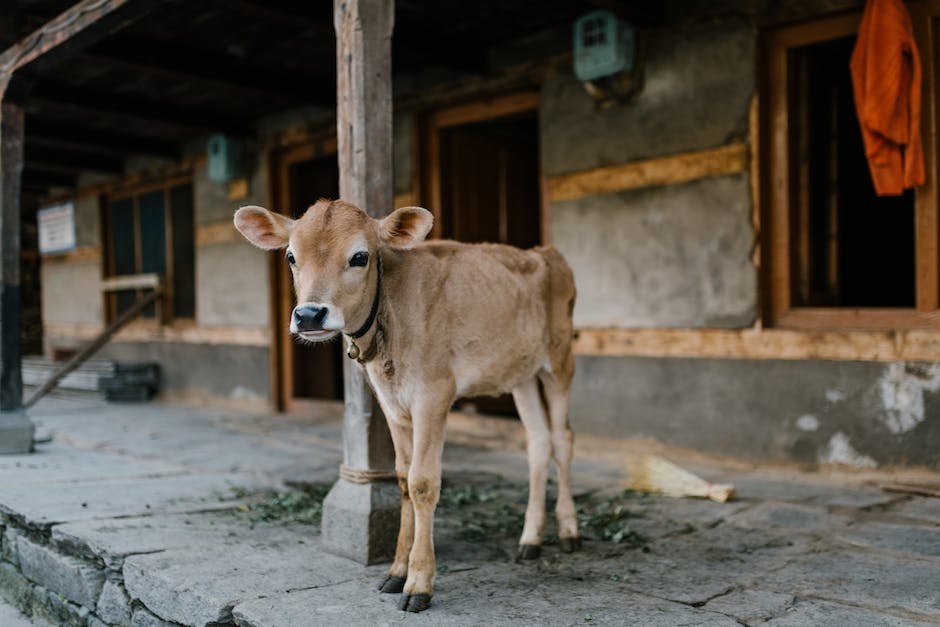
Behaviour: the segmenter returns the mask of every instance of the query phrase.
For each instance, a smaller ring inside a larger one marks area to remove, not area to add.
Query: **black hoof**
[[[574,537],[570,538],[560,538],[560,548],[562,552],[567,553],[571,553],[578,550],[582,548],[582,542],[580,537]]]
[[[523,560],[533,560],[538,558],[541,553],[541,545],[520,544],[518,552],[518,559]]]
[[[431,595],[423,593],[415,594],[411,594],[403,593],[399,599],[399,610],[417,613],[428,609],[430,606]]]
[[[406,579],[405,577],[393,576],[389,575],[378,588],[380,592],[387,593],[398,593],[402,592]]]

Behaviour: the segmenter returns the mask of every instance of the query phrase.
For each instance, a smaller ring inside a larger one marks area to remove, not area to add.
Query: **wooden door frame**
[[[431,237],[441,238],[442,175],[441,168],[441,132],[448,128],[492,120],[527,112],[539,113],[539,95],[537,91],[524,91],[492,98],[482,99],[459,105],[432,111],[427,114],[422,122],[421,155],[421,170],[422,174],[421,197],[423,205],[431,211],[435,219]],[[548,185],[542,169],[541,154],[538,154],[538,170],[540,197],[540,236],[542,245],[550,244]]]
[[[271,254],[269,263],[271,352],[270,361],[270,385],[274,407],[279,411],[308,415],[321,415],[326,408],[333,409],[340,402],[329,400],[298,399],[293,396],[294,376],[288,376],[293,367],[292,344],[288,328],[283,322],[286,312],[292,308],[289,286],[285,285],[284,261],[279,254]],[[271,184],[268,195],[270,210],[281,213],[290,207],[290,190],[289,167],[303,161],[336,155],[337,145],[335,135],[326,135],[318,139],[311,140],[272,151],[269,156],[269,180]]]

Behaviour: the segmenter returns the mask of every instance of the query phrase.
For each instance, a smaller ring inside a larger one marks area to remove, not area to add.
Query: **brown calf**
[[[429,607],[436,569],[433,545],[433,516],[440,492],[445,417],[457,397],[511,393],[526,430],[530,474],[529,499],[520,545],[520,557],[533,559],[539,555],[545,521],[545,491],[550,457],[554,457],[558,472],[557,517],[562,550],[572,551],[580,544],[569,480],[573,438],[567,419],[569,389],[573,373],[572,322],[575,288],[570,267],[552,246],[525,251],[505,245],[423,241],[434,221],[429,211],[418,207],[401,208],[379,221],[344,201],[320,200],[296,221],[256,206],[242,207],[235,215],[235,226],[250,242],[264,249],[286,248],[298,301],[290,321],[290,331],[303,340],[325,341],[344,333],[349,341],[349,355],[362,365],[388,421],[396,453],[396,470],[402,494],[401,527],[394,561],[380,591],[402,593],[400,608],[417,613]]]

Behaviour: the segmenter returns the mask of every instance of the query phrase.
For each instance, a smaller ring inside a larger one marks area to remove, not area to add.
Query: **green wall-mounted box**
[[[599,10],[587,14],[576,20],[574,27],[574,71],[577,78],[582,81],[590,81],[622,72],[631,73],[636,60],[636,31],[634,27],[607,10]]]
[[[242,146],[240,141],[223,134],[209,136],[207,148],[208,176],[211,181],[225,183],[242,177]]]

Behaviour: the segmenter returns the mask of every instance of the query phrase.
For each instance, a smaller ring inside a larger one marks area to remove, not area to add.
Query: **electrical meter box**
[[[208,176],[211,181],[218,182],[229,182],[242,176],[242,150],[240,141],[223,134],[209,136],[207,150]]]
[[[574,73],[580,81],[589,81],[623,72],[630,73],[634,69],[636,52],[636,31],[634,27],[607,10],[599,10],[587,14],[577,19],[574,25]]]

